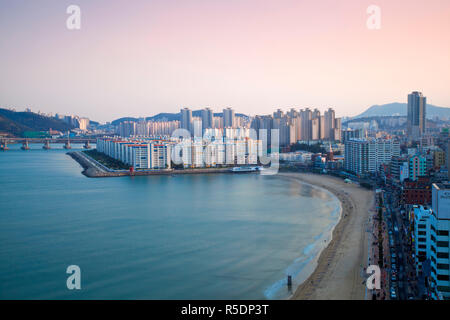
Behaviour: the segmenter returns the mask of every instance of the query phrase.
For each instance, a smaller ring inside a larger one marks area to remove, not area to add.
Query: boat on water
[[[248,166],[244,167],[234,167],[229,170],[233,173],[243,173],[260,172],[262,169],[262,167],[256,166]]]

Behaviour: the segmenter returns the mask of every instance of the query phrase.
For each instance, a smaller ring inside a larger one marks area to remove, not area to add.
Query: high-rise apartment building
[[[210,108],[206,108],[201,111],[202,125],[202,132],[206,131],[205,130],[205,129],[214,128],[214,117],[213,112]]]
[[[124,121],[119,124],[119,132],[118,132],[121,137],[127,137],[134,136],[136,133],[136,123],[133,121]]]
[[[345,142],[345,153],[344,166],[345,170],[352,172],[359,175],[368,173],[369,167],[369,161],[368,163],[369,155],[369,142],[365,139],[351,139]]]
[[[331,108],[328,109],[328,110],[324,112],[324,117],[325,135],[324,139],[327,140],[331,140],[333,139],[335,124],[335,113],[333,109]]]
[[[311,126],[312,114],[311,109],[307,108],[303,110],[300,110],[301,125],[302,131],[301,129],[302,140],[308,141],[311,140],[312,132]]]
[[[369,164],[368,171],[372,173],[380,172],[381,166],[390,164],[392,158],[400,156],[400,145],[399,141],[391,139],[370,139],[369,142]]]
[[[426,131],[426,99],[421,92],[415,91],[408,95],[407,118],[407,131],[409,139],[416,140],[420,138]]]
[[[236,124],[235,118],[235,114],[234,110],[230,108],[225,108],[227,109],[223,109],[223,126],[224,128],[228,127],[235,128],[235,122]]]
[[[358,174],[376,173],[381,171],[381,166],[390,164],[393,157],[398,157],[400,154],[400,145],[398,141],[389,139],[350,139],[345,142],[345,157],[344,166],[346,170]]]
[[[188,130],[191,134],[192,135],[193,134],[192,121],[192,112],[191,110],[187,108],[183,108],[180,112],[181,116],[181,124],[180,128],[183,129]]]

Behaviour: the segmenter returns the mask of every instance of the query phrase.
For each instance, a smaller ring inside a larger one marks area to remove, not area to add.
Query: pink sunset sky
[[[335,108],[338,116],[351,116],[359,114],[371,105],[406,101],[407,94],[415,90],[422,91],[431,104],[450,107],[450,0],[409,1],[391,0],[310,0],[306,1],[220,0],[163,0],[159,1],[89,0],[34,0],[1,0],[0,8],[0,107],[30,108],[36,111],[81,115],[102,122],[125,116],[149,116],[161,112],[178,112],[183,107],[198,109],[208,106],[217,112],[229,106],[240,112],[252,115],[272,113],[276,108]],[[81,30],[66,29],[67,7],[73,3],[81,8]],[[365,24],[369,16],[366,11],[371,4],[381,7],[381,30],[369,30]]]

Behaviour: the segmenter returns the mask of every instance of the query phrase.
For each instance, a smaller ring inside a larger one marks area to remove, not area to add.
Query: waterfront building
[[[244,140],[236,140],[235,144],[236,148],[236,164],[238,165],[242,165],[246,164],[246,141]]]
[[[112,138],[104,138],[100,139],[97,139],[97,151],[103,153],[136,169],[162,169],[171,168],[171,153],[170,142],[159,140],[120,140]]]
[[[191,167],[192,161],[192,149],[191,140],[184,140],[178,143],[181,149],[181,161],[184,168],[186,168]]]
[[[200,139],[194,141],[191,146],[191,150],[192,154],[191,159],[192,157],[191,167],[196,168],[200,168],[204,167],[203,150],[203,144],[201,140]]]
[[[202,125],[202,118],[198,117],[194,117],[192,121],[192,133],[196,138],[200,138],[203,136]]]
[[[205,139],[201,137],[197,137],[186,139],[174,138],[170,141],[158,139],[145,138],[133,139],[127,139],[107,138],[97,139],[97,151],[101,152],[109,156],[133,167],[137,170],[140,169],[160,169],[171,168],[172,156],[172,151],[175,165],[181,165],[185,168],[192,168],[215,167],[225,165],[246,165],[258,163],[258,156],[262,155],[262,141],[249,137],[251,129],[245,128],[243,130],[235,129],[238,133],[236,137],[236,132],[232,133],[233,138],[225,138],[219,135]]]

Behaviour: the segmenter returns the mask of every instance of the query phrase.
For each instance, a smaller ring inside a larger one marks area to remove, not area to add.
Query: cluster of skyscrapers
[[[137,122],[135,121],[124,121],[119,124],[117,133],[122,137],[126,137],[137,136],[141,137],[158,136],[171,136],[172,132],[180,127],[180,121],[175,120],[171,121],[147,121],[142,119]]]
[[[194,117],[191,109],[187,108],[180,109],[180,120],[181,118],[180,128],[184,129],[190,132],[191,136],[199,137],[203,135],[206,129],[211,129],[244,128],[249,126],[244,122],[243,117],[237,117],[234,110],[230,108],[223,109],[222,114],[216,114],[209,108],[205,108],[200,111],[200,116]]]
[[[219,129],[225,136],[225,130],[230,129],[242,129],[252,127],[259,135],[259,129],[267,129],[268,144],[270,141],[272,128],[278,130],[279,142],[279,146],[287,146],[302,141],[341,141],[341,119],[335,117],[335,112],[330,107],[322,116],[318,109],[312,110],[308,108],[299,110],[293,109],[285,113],[279,109],[271,115],[259,116],[255,116],[249,121],[249,117],[237,116],[232,108],[227,108],[223,109],[222,113],[214,113],[211,108],[206,108],[196,112],[198,116],[193,116],[193,111],[188,108],[181,108],[179,116],[180,121],[125,121],[120,123],[117,133],[122,137],[141,136],[170,136],[174,130],[179,128],[187,130],[192,137],[202,137],[207,129]]]
[[[292,109],[285,113],[279,109],[271,115],[261,116],[255,116],[252,121],[251,125],[258,133],[260,129],[267,129],[270,142],[270,129],[278,129],[280,146],[288,146],[295,143],[305,141],[304,142],[325,140],[328,141],[341,141],[341,118],[336,118],[334,109],[329,108],[322,116],[318,109],[312,110],[308,108],[304,109]]]
[[[400,144],[399,139],[383,138],[384,139],[371,138],[367,138],[367,134],[360,130],[346,130],[342,132],[345,145],[345,159],[344,166],[345,170],[361,175],[368,174],[378,173],[384,168],[381,166],[397,165],[394,170],[402,181],[407,178],[411,178],[415,179],[426,174],[427,161],[424,155],[417,155],[414,153],[407,156],[401,164],[397,161],[391,162],[400,158]],[[426,132],[426,99],[421,92],[413,91],[407,98],[407,141],[420,141],[424,136]]]

